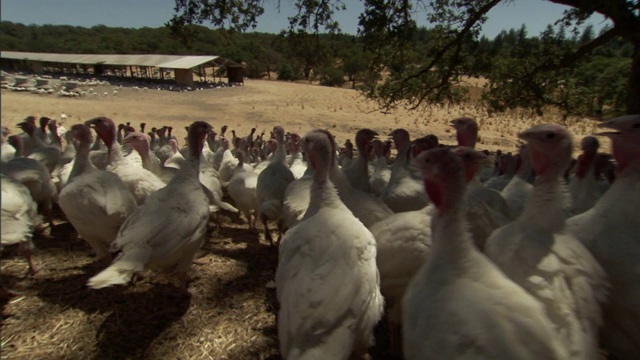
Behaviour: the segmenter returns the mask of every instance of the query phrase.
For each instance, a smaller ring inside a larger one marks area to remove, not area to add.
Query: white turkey
[[[378,272],[375,262],[376,253],[375,240],[369,231],[353,215],[341,201],[329,177],[329,172],[336,160],[332,136],[325,131],[312,131],[302,139],[303,148],[308,157],[310,166],[315,169],[310,205],[302,221],[287,231],[279,245],[279,260],[276,274],[277,294],[280,305],[278,316],[278,332],[282,357],[289,359],[338,359],[357,358],[364,355],[373,342],[373,328],[380,319],[383,309],[383,302],[378,283]]]
[[[638,221],[640,214],[640,115],[626,115],[603,122],[598,126],[607,130],[599,134],[608,136],[612,143],[612,152],[617,164],[617,173],[615,181],[607,191],[592,208],[583,213],[570,218],[567,222],[567,229],[588,248],[607,273],[611,286],[609,298],[603,309],[604,323],[601,333],[603,348],[616,359],[636,359],[640,351],[640,266],[640,225]]]
[[[567,190],[561,177],[570,162],[573,147],[571,135],[566,128],[555,124],[540,124],[519,134],[520,138],[527,142],[536,178],[532,193],[522,214],[514,221],[494,231],[486,242],[486,253],[507,276],[526,290],[544,305],[546,314],[553,323],[556,335],[566,346],[571,358],[598,359],[599,353],[598,343],[599,329],[602,324],[601,304],[606,300],[608,284],[605,273],[587,249],[572,235],[565,231],[564,197]]]
[[[222,184],[227,184],[230,180],[233,174],[238,163],[238,160],[235,158],[230,149],[230,143],[229,139],[223,137],[221,140],[222,146],[217,151],[214,155],[214,169],[219,160],[220,163],[218,172],[219,174],[219,178]]]
[[[47,132],[47,126],[51,119],[47,117],[40,117],[39,122],[39,127],[36,128],[34,134],[45,144],[50,144],[51,142],[50,134],[48,133]]]
[[[406,288],[415,274],[421,267],[429,253],[431,246],[431,215],[434,206],[427,206],[422,209],[413,211],[395,213],[373,224],[369,229],[376,239],[377,249],[376,263],[380,273],[380,284],[381,292],[385,299],[385,304],[387,308],[387,320],[390,336],[390,350],[392,355],[401,356],[401,316],[402,301]]]
[[[109,160],[109,164],[107,170],[117,174],[128,187],[139,205],[143,204],[147,197],[151,194],[164,187],[165,183],[156,175],[140,166],[135,165],[133,161],[129,161],[122,152],[120,145],[116,141],[116,128],[114,123],[111,119],[104,117],[99,117],[86,121],[85,124],[92,127],[108,148]]]
[[[566,359],[566,354],[539,302],[520,287],[507,278],[497,267],[475,248],[467,231],[464,210],[465,176],[462,160],[448,149],[442,148],[423,152],[414,161],[423,173],[425,186],[437,210],[433,215],[431,224],[432,238],[431,253],[409,285],[403,301],[403,350],[405,359]]]
[[[18,126],[30,137],[32,145],[32,151],[28,157],[36,160],[42,163],[51,174],[58,165],[61,155],[61,149],[55,146],[46,144],[36,133],[36,127],[32,122],[26,121],[18,124]]]
[[[474,163],[472,164],[465,164],[466,175],[468,183],[466,188],[465,201],[465,206],[468,224],[470,233],[476,246],[482,251],[487,237],[497,228],[513,220],[513,216],[509,207],[505,200],[498,191],[486,187],[480,182],[478,173],[482,167],[480,163]],[[473,118],[467,117],[460,117],[452,121],[452,125],[456,130],[456,135],[460,151],[464,153],[469,149],[473,149],[477,141],[478,131],[478,127],[476,122]]]
[[[144,168],[152,172],[161,179],[164,183],[168,183],[175,175],[179,168],[171,167],[165,167],[156,156],[155,153],[150,151],[149,139],[144,133],[138,132],[134,132],[127,135],[123,140],[123,144],[130,144],[133,149],[140,154],[143,168]]]
[[[16,148],[13,147],[8,141],[8,137],[10,133],[9,129],[3,126],[2,129],[2,136],[0,139],[1,143],[0,154],[1,158],[1,162],[3,163],[7,162],[15,157],[16,152]]]
[[[19,137],[21,149],[19,150],[22,157],[23,156],[28,157],[32,152],[34,144],[29,134],[25,132],[18,135]],[[37,127],[36,122],[36,118],[33,116],[27,116],[23,122],[28,122],[32,124],[34,128]]]
[[[186,160],[180,151],[179,152],[178,143],[176,139],[170,139],[169,144],[174,154],[166,160],[163,165],[164,167],[169,168],[176,169],[180,169],[182,165]]]
[[[344,147],[340,149],[339,156],[338,155],[337,161],[338,165],[342,168],[348,168],[351,164],[353,160],[354,150],[353,152],[354,147],[353,144],[350,139],[347,139],[344,144]]]
[[[367,227],[393,214],[393,211],[386,205],[384,201],[373,194],[354,189],[351,185],[341,169],[334,163],[329,175],[334,185],[338,191],[341,200],[354,215],[357,218]]]
[[[23,147],[22,142],[23,138],[19,136],[9,138],[13,142],[17,150],[16,157],[5,163],[0,167],[0,171],[4,174],[21,183],[28,188],[32,198],[37,204],[39,213],[43,215],[47,221],[49,225],[53,225],[53,220],[52,207],[57,197],[58,193],[48,170],[42,162],[34,159],[21,156]]]
[[[239,211],[230,204],[223,201],[223,191],[221,181],[220,181],[218,172],[213,168],[213,163],[206,159],[204,150],[201,156],[199,175],[199,179],[206,189],[211,202],[210,207],[210,213],[216,213],[223,209],[235,213]],[[205,144],[203,150],[207,147]]]
[[[370,129],[365,128],[357,131],[355,138],[356,146],[358,151],[358,155],[347,168],[343,167],[342,169],[346,177],[353,188],[364,192],[371,193],[371,185],[369,181],[368,164],[368,159],[369,153],[368,149],[369,145],[375,138],[378,134]]]
[[[309,166],[302,177],[291,182],[286,188],[283,200],[282,215],[285,227],[287,228],[291,228],[301,220],[309,205],[310,193],[310,187],[313,180],[314,169],[310,166]]]
[[[495,151],[493,166],[488,166],[483,169],[478,173],[478,177],[481,183],[485,184],[484,183],[494,177],[498,176],[500,170],[499,165],[498,159],[502,158],[502,151],[499,149]],[[484,153],[488,156],[490,153]]]
[[[277,143],[277,148],[273,156],[269,161],[269,165],[259,174],[257,182],[257,192],[258,210],[257,214],[264,227],[265,237],[272,245],[274,240],[268,227],[268,221],[276,221],[280,239],[284,230],[284,225],[282,217],[282,204],[287,186],[295,180],[291,171],[285,162],[286,153],[284,146],[284,129],[278,126],[273,129],[273,135]]]
[[[509,153],[503,155],[498,159],[499,173],[497,176],[492,177],[482,184],[488,188],[500,192],[508,185],[511,180],[515,175],[517,170],[517,158]]]
[[[125,220],[136,208],[136,202],[128,188],[116,174],[95,168],[91,163],[89,157],[91,142],[91,131],[87,126],[80,124],[72,125],[70,132],[78,143],[76,155],[68,182],[59,195],[59,205],[72,225],[83,239],[88,242],[101,262],[108,263],[112,259],[108,247],[116,237],[118,230]]]
[[[22,184],[1,173],[0,177],[2,197],[0,198],[1,202],[1,220],[2,224],[1,228],[0,248],[10,245],[18,244],[18,252],[27,259],[28,267],[28,274],[33,275],[38,271],[31,258],[33,246],[32,238],[35,228],[41,223],[42,219],[37,213],[37,206],[28,189]]]
[[[478,134],[478,125],[475,119],[466,116],[462,116],[455,119],[451,121],[451,125],[456,131],[456,139],[459,146],[463,146],[468,147],[474,149],[477,142]]]
[[[196,121],[188,129],[189,160],[167,186],[149,196],[144,204],[133,212],[121,227],[113,246],[121,252],[111,265],[88,281],[88,286],[97,289],[113,285],[128,283],[134,274],[142,272],[147,269],[158,269],[176,274],[181,287],[186,289],[188,285],[187,275],[195,254],[201,246],[205,238],[209,213],[209,200],[204,188],[199,179],[199,164],[205,139],[212,127],[204,122]]]
[[[533,172],[531,167],[530,156],[526,145],[522,145],[519,150],[519,153],[517,154],[518,166],[516,175],[512,177],[510,181],[500,193],[503,198],[507,203],[514,219],[520,216],[532,191],[533,186],[530,182]]]
[[[475,175],[468,178],[467,192],[465,198],[465,206],[470,233],[476,245],[480,250],[484,249],[486,240],[494,230],[512,221],[514,218],[506,201],[499,192],[485,187]],[[477,167],[472,173],[477,174]]]
[[[373,151],[375,155],[374,164],[374,169],[369,179],[372,191],[376,196],[380,196],[382,192],[389,182],[391,175],[391,169],[388,163],[387,152],[390,142],[384,143],[379,140],[372,141]]]
[[[301,151],[300,138],[299,134],[290,134],[289,143],[288,145],[290,154],[288,160],[289,167],[295,179],[301,178],[305,173],[308,167],[306,162]]]
[[[75,148],[72,144],[68,143],[63,148],[62,140],[59,134],[59,128],[58,124],[56,120],[50,120],[47,126],[48,127],[51,140],[51,144],[60,149],[62,149],[60,157],[58,163],[58,168],[72,161],[75,156]],[[66,130],[63,135],[66,134]]]
[[[278,148],[278,141],[273,138],[267,141],[259,157],[255,158],[256,162],[251,164],[254,168],[253,171],[259,174],[271,163],[275,155]],[[288,163],[285,155],[285,163],[288,164]]]
[[[571,198],[571,210],[572,214],[579,214],[593,207],[601,196],[606,192],[607,187],[602,186],[595,169],[597,153],[599,146],[598,140],[592,136],[582,138],[581,145],[582,154],[580,154],[577,160],[575,175],[569,179],[569,191]]]
[[[167,131],[170,129],[166,125],[161,128],[156,130],[156,134],[158,135],[159,141],[159,146],[154,152],[159,159],[161,163],[164,163],[167,159],[173,155],[173,152],[169,143],[169,138],[167,135]]]
[[[257,185],[258,175],[250,169],[245,168],[244,163],[245,156],[243,151],[238,151],[236,154],[239,161],[236,170],[228,184],[227,188],[229,195],[234,201],[237,208],[246,218],[249,225],[249,229],[256,229],[256,214],[258,206],[256,189]]]
[[[393,211],[379,198],[373,194],[361,191],[353,188],[346,177],[343,171],[339,168],[337,163],[334,163],[329,173],[330,178],[337,190],[341,200],[354,215],[357,218],[367,227],[371,226],[393,214]],[[283,204],[282,216],[287,225],[292,225],[300,221],[309,204],[309,189],[312,183],[313,169],[310,167],[305,175],[301,178],[292,182],[286,189]]]
[[[409,135],[407,131],[403,129],[396,129],[390,134],[396,146],[398,153],[392,166],[389,182],[382,192],[380,198],[386,203],[389,208],[395,212],[400,212],[418,210],[423,208],[428,204],[429,200],[425,194],[420,178],[414,169],[410,168],[409,164],[410,160],[422,151],[436,147],[438,144],[430,137],[417,138],[412,144],[409,140]]]

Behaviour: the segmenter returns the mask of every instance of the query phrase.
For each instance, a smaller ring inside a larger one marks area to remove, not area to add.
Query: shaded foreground
[[[176,287],[174,279],[158,274],[153,274],[131,286],[91,290],[85,286],[87,280],[101,270],[85,241],[78,238],[70,223],[58,219],[50,234],[35,235],[34,261],[43,268],[33,278],[25,278],[26,262],[10,248],[4,250],[2,257],[2,282],[16,295],[2,302],[1,356],[5,359],[39,358],[66,359],[148,358],[153,359],[278,359],[279,355],[275,317],[276,309],[275,290],[264,287],[274,276],[277,263],[277,247],[271,247],[255,233],[247,230],[238,219],[222,215],[222,227],[215,229],[204,245],[198,263],[193,265],[190,293]]]

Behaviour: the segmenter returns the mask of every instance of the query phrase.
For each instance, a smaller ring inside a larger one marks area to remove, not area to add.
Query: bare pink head
[[[73,139],[78,142],[80,148],[84,148],[88,150],[92,142],[92,136],[90,128],[86,125],[82,124],[75,124],[71,127],[70,131],[73,135]]]
[[[200,159],[205,140],[212,128],[208,123],[201,121],[196,121],[189,126],[188,135],[187,134],[188,143],[191,159]]]
[[[86,121],[85,124],[91,128],[93,128],[104,143],[109,149],[114,144],[116,137],[116,127],[114,122],[110,118],[104,117],[99,117]]]
[[[609,129],[609,131],[602,132],[597,134],[608,136],[612,141],[612,152],[617,164],[617,174],[624,174],[628,170],[633,169],[640,172],[640,113],[633,115],[626,115],[609,120],[599,124],[597,127]]]
[[[573,146],[572,136],[566,127],[555,124],[540,124],[532,127],[518,134],[519,138],[527,142],[532,165],[537,177],[548,180],[553,180],[559,178],[570,165]]]
[[[391,137],[396,148],[399,152],[403,152],[409,147],[411,143],[410,136],[407,130],[399,128],[392,131],[388,136]]]
[[[25,122],[18,123],[17,126],[30,136],[35,134],[36,128],[35,124],[31,122],[27,121],[23,121]]]
[[[130,132],[123,140],[123,144],[130,144],[134,150],[135,150],[143,157],[149,156],[149,138],[144,133],[140,132]]]
[[[463,116],[455,119],[451,121],[451,125],[456,131],[456,138],[459,146],[464,146],[472,148],[476,148],[475,147],[477,141],[478,131],[478,126],[476,120],[470,117]]]
[[[422,174],[424,186],[427,194],[433,203],[443,214],[460,210],[466,188],[465,181],[465,167],[462,159],[448,148],[438,148],[422,152],[412,161],[412,166],[420,170]]]

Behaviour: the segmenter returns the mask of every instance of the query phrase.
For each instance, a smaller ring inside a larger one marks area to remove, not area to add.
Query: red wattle
[[[429,178],[424,178],[423,183],[429,199],[433,202],[435,206],[441,209],[444,204],[444,200],[441,185],[438,181],[433,180]]]

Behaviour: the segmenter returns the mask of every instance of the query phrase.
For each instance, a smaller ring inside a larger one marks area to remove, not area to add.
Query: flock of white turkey
[[[302,136],[275,126],[268,139],[254,129],[245,137],[226,135],[226,125],[217,134],[207,122],[196,121],[187,128],[186,146],[180,148],[171,127],[154,128],[146,135],[144,122],[139,130],[101,116],[63,130],[55,120],[30,116],[18,125],[24,132],[12,135],[8,128],[2,128],[2,246],[17,244],[33,275],[38,269],[31,259],[32,235],[52,224],[52,208],[56,203],[77,232],[92,248],[105,269],[91,277],[87,285],[94,289],[129,283],[151,269],[175,274],[181,288],[188,289],[188,271],[205,238],[210,215],[222,210],[243,213],[251,230],[261,221],[265,239],[280,248],[275,283],[280,306],[277,320],[281,355],[288,359],[342,359],[363,357],[374,340],[373,327],[384,318],[388,325],[391,354],[409,359],[637,359],[640,349],[640,115],[628,115],[601,122],[601,135],[611,138],[612,155],[598,152],[598,140],[590,135],[581,140],[581,156],[573,160],[573,137],[565,127],[552,124],[535,125],[517,136],[523,141],[517,154],[491,154],[474,150],[478,134],[477,122],[468,116],[452,120],[458,146],[444,146],[432,135],[412,140],[408,132],[398,128],[382,139],[371,129],[358,130],[352,143],[349,139],[339,148],[331,132],[315,129]],[[397,153],[391,162],[392,143]]]

